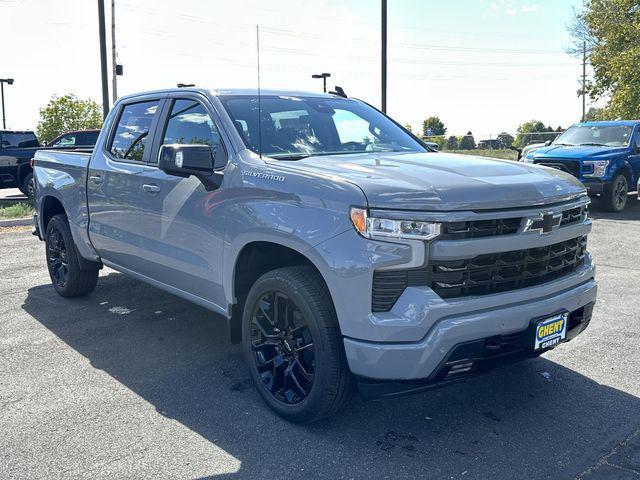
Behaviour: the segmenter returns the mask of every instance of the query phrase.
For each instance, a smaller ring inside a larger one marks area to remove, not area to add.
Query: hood
[[[591,146],[572,146],[553,145],[537,149],[532,155],[534,160],[547,158],[560,159],[571,159],[575,160],[592,159],[607,159],[627,154],[629,150],[625,147],[613,147]]]
[[[316,156],[289,162],[275,161],[284,170],[289,168],[305,172],[336,177],[359,186],[367,198],[370,207],[409,210],[471,210],[506,208],[556,203],[585,193],[583,185],[571,175],[554,169],[518,162],[444,153],[380,153]]]

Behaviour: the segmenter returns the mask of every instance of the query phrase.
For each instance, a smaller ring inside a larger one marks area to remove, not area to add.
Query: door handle
[[[158,185],[154,184],[143,184],[143,190],[148,193],[154,194],[160,192],[160,188]]]
[[[89,177],[89,179],[93,184],[98,185],[102,184],[104,180],[102,176],[98,175],[93,175]]]

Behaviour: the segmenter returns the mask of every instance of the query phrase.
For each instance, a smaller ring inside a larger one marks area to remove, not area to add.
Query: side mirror
[[[161,145],[159,153],[158,165],[159,169],[170,175],[182,177],[196,176],[204,185],[207,191],[214,190],[220,187],[222,179],[222,172],[218,172],[214,171],[214,153],[211,147],[207,145],[175,144]]]

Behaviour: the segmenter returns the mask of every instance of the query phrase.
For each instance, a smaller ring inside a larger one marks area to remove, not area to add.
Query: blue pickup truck
[[[619,212],[625,208],[630,187],[636,185],[640,178],[640,120],[628,121],[586,122],[573,125],[548,146],[537,149],[524,157],[522,161],[555,168],[569,173],[581,180],[590,196],[599,196],[605,208],[610,211]]]

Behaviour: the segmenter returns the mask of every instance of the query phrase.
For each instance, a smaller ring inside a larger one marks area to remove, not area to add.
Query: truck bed
[[[34,174],[37,178],[38,191],[36,196],[35,211],[45,213],[50,206],[41,206],[42,198],[55,198],[65,207],[71,230],[76,244],[82,255],[90,257],[94,254],[89,241],[87,229],[89,218],[87,203],[87,178],[89,165],[92,154],[92,149],[84,149],[71,150],[39,150],[34,156]],[[36,217],[37,226],[42,227],[42,225]],[[45,232],[41,230],[41,235],[44,236]]]

